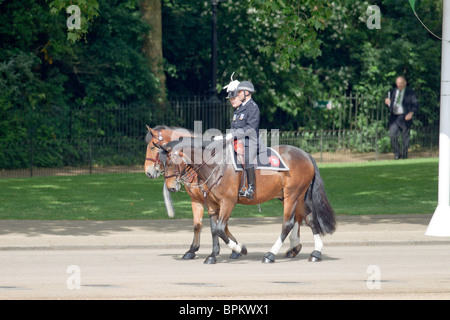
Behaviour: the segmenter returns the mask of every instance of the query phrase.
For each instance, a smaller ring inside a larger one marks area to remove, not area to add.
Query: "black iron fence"
[[[232,111],[232,107],[224,101],[212,102],[204,97],[172,97],[164,104],[147,103],[105,106],[80,106],[72,107],[68,115],[69,121],[69,127],[68,138],[71,139],[109,137],[140,137],[146,130],[146,124],[150,126],[154,126],[162,124],[170,126],[176,126],[193,130],[195,121],[201,121],[203,125],[203,130],[210,128],[216,128],[224,132],[229,127]]]
[[[379,130],[375,132],[369,132],[362,130],[317,130],[313,131],[289,132],[267,132],[267,145],[271,145],[284,144],[296,146],[313,155],[316,161],[320,163],[373,161],[387,159],[394,159],[391,147],[391,140],[387,130]],[[417,158],[438,157],[439,133],[438,127],[426,127],[428,128],[411,129],[410,133],[409,150],[408,158]],[[401,146],[403,142],[399,137]]]
[[[14,143],[4,144],[0,144],[3,156],[8,158],[9,162],[15,166],[13,168],[0,170],[0,177],[31,177],[36,176],[82,174],[104,173],[111,172],[132,172],[143,171],[143,167],[146,149],[146,143],[142,137],[136,138],[119,137],[117,138],[96,138],[65,140],[44,141],[46,142],[31,140],[21,144]]]
[[[195,121],[201,121],[203,131],[213,127],[223,132],[228,128],[232,109],[226,102],[212,103],[205,99],[197,97],[188,98],[172,98],[163,106],[147,104],[100,106],[80,106],[68,108],[58,108],[58,112],[38,113],[27,117],[29,125],[26,129],[27,135],[18,141],[10,141],[0,136],[0,177],[18,177],[60,174],[70,174],[112,172],[143,172],[143,165],[146,147],[144,139],[147,130],[145,125],[155,126],[162,124],[187,128],[193,130]],[[383,103],[370,97],[356,96],[347,96],[327,102],[324,108],[305,112],[304,117],[322,117],[323,130],[301,130],[293,132],[280,132],[270,129],[261,131],[262,137],[266,139],[267,145],[280,144],[294,145],[312,154],[318,162],[343,162],[377,160],[393,157],[386,125],[388,118],[388,110]],[[439,135],[437,121],[433,123],[426,119],[421,119],[419,114],[411,131],[410,150],[409,157],[426,157],[437,156]]]
[[[11,162],[19,163],[16,169],[0,169],[0,178],[30,177],[36,176],[82,174],[125,172],[143,172],[143,167],[146,149],[146,144],[142,137],[138,138],[94,138],[75,140],[55,141],[43,143],[31,141],[21,144],[0,145],[2,152],[6,153]],[[388,132],[373,136],[361,131],[349,130],[327,130],[291,132],[266,131],[262,130],[261,135],[266,142],[268,146],[283,144],[294,145],[312,154],[318,163],[373,161],[385,159],[393,159]],[[439,133],[436,128],[411,130],[409,158],[438,157],[438,139]]]

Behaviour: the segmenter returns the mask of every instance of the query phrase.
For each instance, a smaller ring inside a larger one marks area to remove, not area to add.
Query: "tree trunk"
[[[149,24],[151,28],[144,41],[143,51],[150,63],[153,72],[159,81],[159,92],[157,96],[157,102],[163,103],[165,99],[165,86],[166,78],[164,73],[163,62],[162,37],[162,29],[161,6],[161,0],[143,0],[141,3],[142,16],[143,20]]]

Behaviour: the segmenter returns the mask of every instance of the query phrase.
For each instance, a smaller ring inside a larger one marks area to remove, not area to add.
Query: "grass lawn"
[[[416,159],[412,160],[396,160],[373,162],[364,164],[319,166],[324,181],[327,194],[333,207],[338,214],[386,214],[433,213],[437,207],[438,184],[438,159]]]
[[[115,219],[167,219],[162,193],[163,179],[150,180],[142,173],[138,174],[114,174],[40,177],[11,179],[0,179],[0,219],[63,219],[67,220],[82,219],[96,220]],[[417,159],[419,160],[383,161],[359,164],[321,165],[319,166],[331,204],[338,214],[378,214],[433,213],[437,205],[438,159]],[[236,205],[232,217],[271,216],[278,216],[282,214],[281,201],[273,200],[261,205],[262,209],[260,214],[257,206]],[[192,218],[189,196],[184,191],[172,195],[177,218]]]

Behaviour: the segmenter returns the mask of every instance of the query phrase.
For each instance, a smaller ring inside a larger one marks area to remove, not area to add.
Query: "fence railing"
[[[98,106],[73,106],[66,112],[60,111],[57,117],[68,123],[68,132],[59,138],[74,139],[92,137],[116,137],[121,136],[136,137],[142,135],[146,124],[153,126],[164,124],[170,126],[177,126],[193,130],[195,121],[202,121],[203,130],[211,128],[218,129],[223,132],[230,126],[230,119],[234,109],[224,100],[219,100],[216,104],[204,97],[192,97],[171,97],[162,105],[148,103]],[[389,110],[379,98],[357,94],[352,94],[345,96],[331,98],[328,106],[323,109],[306,108],[303,114],[298,115],[304,124],[315,123],[319,129],[330,130],[360,130],[375,125],[386,126],[389,118]],[[414,121],[420,124],[420,127],[428,125],[429,116],[425,116],[419,112]],[[305,125],[306,130],[312,129]],[[259,103],[263,106],[263,102]]]
[[[90,138],[86,139],[58,140],[43,142],[28,141],[18,144],[0,144],[2,155],[11,164],[10,168],[0,169],[0,178],[9,178],[55,175],[89,174],[115,172],[143,172],[146,147],[143,137],[137,138],[119,137],[117,138]],[[265,140],[268,147],[277,144],[284,144],[296,146],[313,155],[318,163],[371,161],[385,159],[393,159],[388,132],[372,135],[361,131],[351,130],[327,130],[292,132],[262,131],[261,138]],[[433,128],[411,130],[409,158],[438,157],[438,130]]]
[[[146,124],[153,126],[162,124],[181,127],[193,130],[196,121],[202,121],[202,132],[213,127],[225,133],[229,126],[233,108],[224,101],[214,103],[203,97],[171,97],[165,105],[141,104],[94,106],[51,107],[27,112],[19,109],[11,111],[11,116],[18,119],[28,128],[21,131],[27,133],[17,142],[0,138],[0,177],[31,176],[53,174],[61,174],[130,171],[141,171],[145,152],[145,144]],[[298,117],[310,118],[315,117],[315,123],[320,125],[321,130],[305,130],[293,132],[273,132],[269,129],[266,136],[269,146],[271,140],[296,146],[314,155],[318,162],[376,160],[390,157],[390,139],[386,128],[389,112],[383,102],[373,97],[358,95],[351,95],[332,99],[330,104],[322,110],[310,108]],[[422,118],[420,111],[411,130],[410,157],[420,156],[424,157],[437,156],[438,136],[437,122],[429,121],[433,117]]]
[[[143,138],[135,138],[122,137],[118,138],[95,138],[66,140],[38,141],[29,140],[23,143],[16,143],[0,144],[0,148],[2,151],[2,161],[11,165],[0,170],[0,177],[18,177],[63,174],[88,173],[123,172],[139,170],[143,170],[143,159],[145,159],[146,144]]]
[[[149,103],[103,106],[76,106],[71,108],[68,115],[69,121],[69,130],[67,136],[70,139],[76,139],[90,137],[116,137],[120,136],[135,137],[141,136],[146,129],[145,125],[155,126],[160,125],[177,126],[193,130],[195,121],[202,121],[204,131],[209,128],[216,128],[222,131],[229,127],[232,111],[232,107],[224,101],[213,102],[201,97],[195,97],[179,98],[175,97],[167,100],[166,104],[160,105]]]
[[[377,97],[366,95],[351,93],[349,95],[327,98],[328,100],[317,101],[313,104],[314,108],[307,110],[304,115],[303,123],[307,123],[309,120],[313,120],[318,117],[321,128],[331,130],[353,130],[361,128],[363,125],[367,126],[373,123],[381,123],[386,124],[389,117],[389,110],[381,99]]]
[[[295,146],[313,155],[317,162],[348,162],[371,161],[394,158],[391,147],[391,140],[388,131],[384,130],[380,130],[372,133],[358,130],[318,130],[314,131],[290,132],[268,132],[266,140],[268,146],[275,144],[285,144]],[[409,158],[438,157],[439,133],[438,128],[434,127],[428,127],[410,131],[409,154]],[[399,137],[401,145],[404,142]]]

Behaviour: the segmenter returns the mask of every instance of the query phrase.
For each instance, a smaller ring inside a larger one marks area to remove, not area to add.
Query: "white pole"
[[[435,211],[427,229],[425,235],[432,236],[450,236],[450,40],[450,0],[443,0],[442,45],[441,70],[441,87],[440,110],[440,123],[439,146],[439,172],[438,195],[438,205]]]

